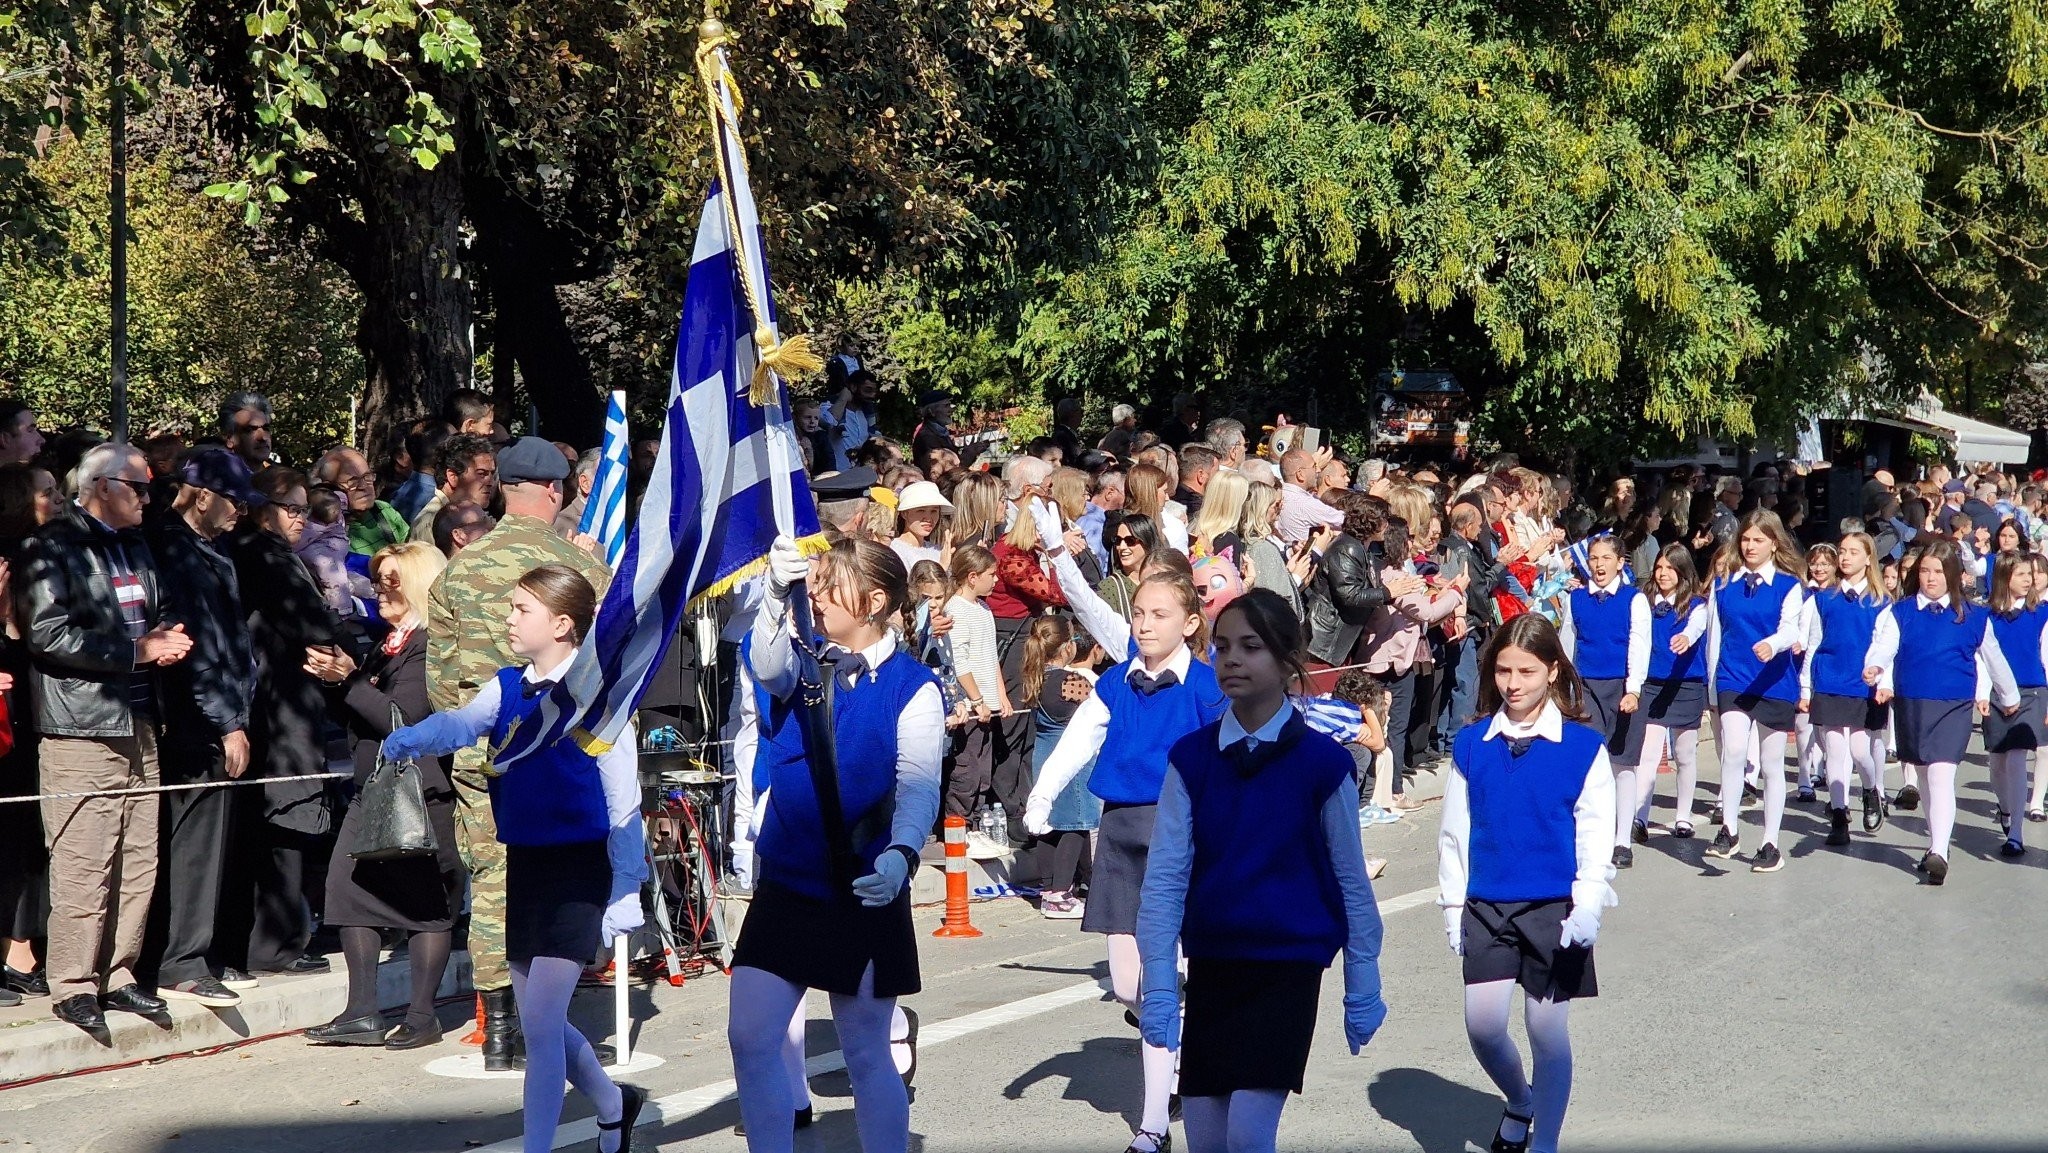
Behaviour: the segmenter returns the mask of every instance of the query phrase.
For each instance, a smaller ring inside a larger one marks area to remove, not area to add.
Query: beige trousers
[[[135,982],[134,968],[140,952],[158,868],[159,795],[46,800],[41,803],[49,851],[50,902],[47,973],[53,999],[111,991]],[[156,737],[148,721],[137,719],[138,736],[120,738],[44,737],[40,745],[40,786],[46,794],[156,786],[158,779]]]

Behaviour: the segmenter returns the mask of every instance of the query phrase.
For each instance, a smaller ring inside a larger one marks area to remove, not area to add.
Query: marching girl
[[[1824,755],[1818,730],[1806,709],[1802,708],[1795,714],[1793,742],[1799,777],[1798,801],[1810,804],[1818,798],[1816,783],[1824,779]],[[1806,556],[1808,578],[1805,591],[1806,600],[1802,610],[1802,636],[1811,634],[1815,624],[1816,600],[1818,594],[1833,587],[1839,579],[1840,569],[1837,546],[1821,542],[1809,549]]]
[[[827,991],[855,1099],[860,1146],[869,1153],[905,1150],[908,1144],[908,1095],[890,1044],[897,998],[919,991],[920,979],[906,883],[938,811],[945,720],[940,688],[927,668],[900,651],[890,624],[910,601],[902,560],[886,546],[865,540],[842,540],[813,562],[785,537],[770,552],[765,594],[744,648],[745,668],[762,688],[758,752],[772,797],[759,821],[756,891],[733,956],[728,1035],[750,1151],[783,1153],[793,1146],[797,1091],[782,1063],[791,1022],[809,988]],[[789,602],[790,589],[808,580],[830,691],[836,766],[835,797],[821,795],[809,759]],[[828,828],[824,814],[837,804],[840,827]]]
[[[1643,734],[1638,763],[1637,797],[1621,796],[1620,804],[1634,809],[1633,835],[1638,844],[1647,840],[1650,814],[1655,794],[1657,762],[1668,754],[1676,769],[1677,785],[1672,835],[1688,839],[1695,833],[1692,821],[1698,774],[1698,745],[1706,698],[1704,649],[1698,646],[1708,627],[1708,616],[1689,548],[1682,542],[1673,542],[1659,550],[1649,578],[1651,627],[1648,668],[1642,696]]]
[[[600,1153],[630,1152],[633,1126],[646,1098],[643,1090],[611,1082],[584,1036],[567,1018],[569,1003],[585,967],[594,961],[602,943],[638,927],[642,920],[640,887],[646,872],[635,737],[630,728],[608,751],[593,757],[567,736],[490,780],[490,800],[499,840],[507,846],[506,941],[515,998],[527,1049],[523,1096],[525,1153],[547,1153],[553,1145],[563,1103],[565,1077],[597,1107]],[[503,669],[466,704],[390,734],[383,746],[385,757],[398,759],[451,753],[489,735],[494,748],[538,708],[547,690],[565,676],[596,615],[597,594],[587,579],[568,565],[546,564],[525,573],[515,586],[508,623],[510,648],[529,663]]]
[[[1878,743],[1887,721],[1888,707],[1876,702],[1862,672],[1878,621],[1892,600],[1871,570],[1876,547],[1870,537],[1861,532],[1845,534],[1835,554],[1840,579],[1815,594],[1806,609],[1807,624],[1801,673],[1800,716],[1808,721],[1821,746],[1830,826],[1826,844],[1839,847],[1850,843],[1847,800],[1849,769],[1854,766],[1863,786],[1862,821],[1866,833],[1880,828],[1884,820],[1883,763]]]
[[[1752,872],[1769,873],[1784,867],[1777,843],[1788,791],[1783,758],[1796,711],[1799,678],[1791,650],[1803,639],[1801,563],[1799,551],[1775,513],[1758,507],[1740,519],[1737,534],[1717,554],[1708,599],[1710,690],[1719,713],[1717,740],[1721,761],[1721,827],[1706,854],[1725,859],[1736,856],[1745,766],[1752,736],[1756,738],[1764,806],[1763,843],[1752,860]]]
[[[1620,540],[1610,534],[1592,540],[1586,558],[1592,583],[1572,589],[1564,598],[1560,630],[1564,651],[1582,677],[1590,725],[1603,733],[1615,776],[1615,793],[1630,803],[1618,804],[1612,863],[1617,869],[1633,867],[1631,841],[1638,793],[1637,768],[1645,740],[1639,711],[1653,644],[1653,617],[1649,601],[1639,589],[1623,580]],[[1646,827],[1637,843],[1647,843]]]
[[[1863,677],[1879,703],[1895,701],[1893,710],[1900,760],[1924,771],[1929,847],[1918,866],[1931,885],[1943,885],[1949,870],[1948,856],[1956,812],[1956,773],[1970,738],[1972,716],[1988,717],[1994,700],[2008,719],[2018,712],[2021,700],[1987,610],[1962,598],[1961,560],[1953,542],[1936,538],[1910,557],[1903,579],[1907,592],[1877,619]]]
[[[1116,631],[1091,604],[1073,604],[1077,614],[1111,652],[1128,651],[1128,658],[1101,675],[1089,696],[1077,707],[1055,749],[1042,766],[1027,802],[1025,826],[1035,836],[1050,833],[1053,801],[1092,760],[1090,791],[1103,802],[1083,931],[1106,935],[1113,992],[1129,1011],[1137,1010],[1141,968],[1136,936],[1140,890],[1166,768],[1165,753],[1179,739],[1219,720],[1227,705],[1211,668],[1194,656],[1208,647],[1199,598],[1186,577],[1156,573],[1140,582],[1123,646],[1115,648]],[[1173,1052],[1149,1041],[1142,1045],[1144,1097],[1140,1123],[1126,1153],[1158,1153],[1170,1147],[1169,1119],[1174,1067]],[[1074,569],[1064,550],[1055,557],[1055,573]]]
[[[1231,705],[1220,717],[1173,743],[1160,795],[1136,926],[1143,967],[1141,1026],[1146,1043],[1179,1051],[1185,1126],[1190,1153],[1272,1153],[1287,1094],[1301,1092],[1325,969],[1340,952],[1344,957],[1344,1029],[1354,1056],[1386,1019],[1378,964],[1382,927],[1360,842],[1352,758],[1338,742],[1312,729],[1288,694],[1291,685],[1306,683],[1300,626],[1284,599],[1268,590],[1252,590],[1220,611],[1213,636],[1216,676]],[[1184,951],[1189,966],[1183,1024],[1178,959]]]
[[[2048,675],[2048,605],[2042,604],[2041,559],[2022,551],[2004,551],[1997,554],[1993,572],[1990,601],[1991,626],[2021,695],[2021,708],[2010,717],[1997,710],[1983,717],[1983,739],[1990,761],[1992,780],[2007,833],[2000,855],[2010,859],[2025,855],[2022,809],[2027,799],[2029,768],[2036,750],[2048,743]]]
[[[1602,734],[1581,722],[1583,688],[1551,625],[1536,613],[1509,621],[1490,640],[1479,661],[1480,711],[1492,719],[1464,727],[1454,742],[1453,771],[1446,776],[1439,850],[1440,897],[1449,945],[1463,960],[1466,1028],[1476,1058],[1507,1100],[1491,1149],[1496,1153],[1556,1153],[1570,1093],[1573,1069],[1567,1019],[1570,1001],[1598,993],[1592,950],[1604,908],[1615,903],[1608,843],[1615,807],[1614,780]],[[1530,1077],[1508,1029],[1516,984],[1521,985],[1533,1064]]]

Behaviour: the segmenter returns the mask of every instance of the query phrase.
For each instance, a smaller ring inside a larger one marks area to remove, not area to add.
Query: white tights
[[[1571,1088],[1572,1058],[1568,1029],[1568,1001],[1548,1001],[1525,995],[1525,1020],[1533,1061],[1533,1083],[1525,1076],[1521,1055],[1508,1031],[1516,981],[1502,980],[1465,986],[1465,1017],[1469,1041],[1478,1062],[1504,1095],[1508,1112],[1535,1118],[1528,1146],[1530,1153],[1556,1153]],[[1517,1126],[1509,1122],[1504,1136],[1518,1138]]]
[[[1676,768],[1677,786],[1674,824],[1681,822],[1691,825],[1698,774],[1698,728],[1675,731],[1653,723],[1646,727],[1642,759],[1638,767],[1638,795],[1635,814],[1637,820],[1648,824],[1656,790],[1655,764],[1660,757],[1668,753]]]
[[[1169,1131],[1170,1119],[1169,1108],[1175,1073],[1175,1056],[1174,1051],[1144,1043],[1141,1038],[1143,1081],[1143,1102],[1139,1129],[1162,1135]],[[1137,942],[1134,934],[1108,934],[1106,938],[1113,994],[1129,1011],[1138,1012],[1141,974],[1142,970]]]
[[[1189,1153],[1275,1153],[1277,1146],[1277,1129],[1288,1094],[1283,1090],[1238,1090],[1226,1096],[1188,1097],[1183,1100],[1183,1118]]]
[[[586,1038],[567,1019],[568,1007],[582,972],[582,965],[570,959],[538,956],[527,962],[512,962],[511,971],[515,1002],[526,1044],[527,1058],[523,1087],[524,1153],[548,1153],[552,1149],[563,1105],[566,1082],[572,1084],[592,1102],[601,1121],[615,1121],[622,1115],[623,1095],[602,1068]],[[599,1148],[607,1153],[619,1149],[622,1133],[601,1133]]]
[[[1922,790],[1926,810],[1930,852],[1945,859],[1949,856],[1950,844],[1957,813],[1957,799],[1956,782],[1958,767],[1957,763],[1930,763],[1924,765],[1925,781]]]
[[[793,1080],[785,1064],[792,1018],[804,1000],[806,989],[760,969],[740,965],[731,972],[728,1037],[750,1153],[789,1153],[794,1143],[794,1115],[799,1106],[801,1071]],[[854,1095],[856,1128],[863,1153],[905,1153],[909,1137],[908,1094],[890,1056],[890,1027],[896,1000],[873,996],[873,970],[869,968],[856,995],[831,994],[829,1004]]]
[[[1757,762],[1760,770],[1764,813],[1763,844],[1776,846],[1786,803],[1787,783],[1783,766],[1787,734],[1759,726],[1748,713],[1726,708],[1719,716],[1718,733],[1721,761],[1720,796],[1723,826],[1731,837],[1736,836],[1740,818],[1745,765],[1752,738],[1756,740]]]
[[[1848,804],[1849,771],[1853,765],[1868,795],[1882,794],[1883,767],[1882,754],[1872,730],[1833,725],[1819,731],[1830,807],[1846,808]]]
[[[1821,739],[1821,730],[1814,726],[1809,715],[1803,712],[1795,715],[1794,739],[1796,744],[1799,780],[1802,787],[1813,788],[1823,779],[1824,755]]]
[[[1999,806],[2006,812],[2008,821],[2008,839],[2024,844],[2023,827],[2027,823],[2023,810],[2026,801],[2030,762],[2034,754],[2034,750],[2015,750],[2000,754],[1991,754],[1992,779]]]
[[[1657,765],[1645,751],[1642,762],[1649,767],[1644,771],[1640,765],[1623,765],[1616,763],[1612,767],[1615,782],[1616,808],[1616,831],[1614,844],[1618,847],[1629,845],[1636,806],[1625,802],[1635,800],[1639,794],[1638,778],[1646,773],[1653,783]]]

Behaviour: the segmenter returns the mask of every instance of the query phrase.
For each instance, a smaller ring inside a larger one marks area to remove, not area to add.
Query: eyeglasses
[[[272,502],[272,506],[287,516],[296,519],[305,519],[310,511],[306,504],[293,504],[281,502]]]
[[[116,476],[101,478],[127,486],[140,500],[147,501],[151,494],[151,486],[149,481],[136,481],[123,477]]]
[[[374,487],[375,478],[371,473],[365,472],[352,477],[338,478],[332,483],[333,487],[341,489],[358,489]]]

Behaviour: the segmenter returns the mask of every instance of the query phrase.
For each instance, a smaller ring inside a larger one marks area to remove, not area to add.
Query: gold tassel
[[[802,334],[791,335],[777,342],[766,326],[756,329],[754,335],[758,356],[758,362],[752,378],[749,399],[756,407],[765,407],[777,402],[773,377],[779,376],[786,380],[816,372],[824,368],[824,360],[814,349],[809,337]]]

